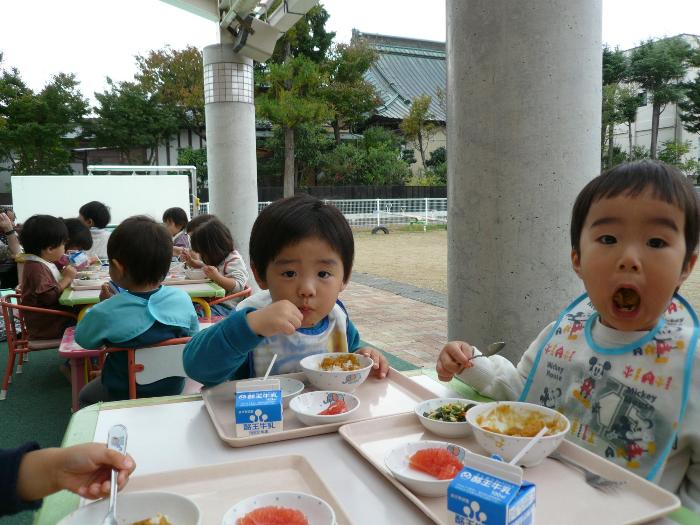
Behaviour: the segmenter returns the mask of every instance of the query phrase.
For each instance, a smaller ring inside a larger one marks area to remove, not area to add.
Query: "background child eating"
[[[642,161],[618,166],[589,182],[577,197],[571,217],[572,268],[582,280],[587,292],[572,302],[555,322],[545,328],[524,354],[517,367],[501,356],[469,360],[481,352],[463,341],[448,342],[437,359],[438,378],[449,381],[455,374],[482,394],[500,400],[518,399],[551,407],[565,414],[572,422],[570,440],[679,494],[684,504],[696,512],[700,510],[700,380],[695,354],[698,331],[698,317],[686,300],[675,293],[688,276],[696,263],[700,219],[696,191],[677,169],[660,162]]]
[[[179,256],[182,252],[190,247],[190,240],[186,228],[188,224],[188,218],[186,212],[182,208],[174,207],[166,210],[163,215],[163,222],[172,237],[173,249],[173,256]]]
[[[160,285],[168,272],[172,255],[172,240],[165,227],[144,216],[135,216],[123,221],[111,234],[107,248],[110,264],[110,278],[124,291],[99,303],[89,310],[75,330],[75,341],[85,348],[99,348],[103,345],[124,348],[143,347],[169,339],[193,335],[199,328],[197,318],[189,296],[183,291]],[[83,387],[79,399],[81,407],[101,401],[128,399],[128,373],[126,352],[114,352],[107,355],[101,375]],[[145,385],[137,385],[137,397],[149,397],[182,393],[185,379],[179,377],[170,377]]]
[[[255,279],[263,291],[241,302],[234,313],[192,339],[186,347],[183,357],[185,368],[189,376],[208,385],[214,385],[228,380],[263,376],[274,354],[278,355],[271,374],[277,374],[300,371],[299,363],[305,356],[331,351],[359,352],[374,359],[374,374],[384,378],[388,369],[387,361],[380,352],[370,348],[362,348],[359,334],[338,297],[350,278],[354,254],[354,242],[351,229],[343,216],[336,208],[310,196],[302,195],[273,202],[260,213],[252,229],[250,241],[251,266]]]
[[[103,260],[107,260],[107,243],[110,235],[109,231],[105,229],[111,220],[111,216],[108,207],[99,201],[92,201],[82,206],[79,211],[80,218],[90,229],[93,240],[93,245],[92,249],[96,256]]]
[[[186,260],[190,266],[201,267],[207,277],[226,290],[226,296],[245,290],[249,278],[247,268],[239,253],[234,248],[234,242],[229,230],[221,221],[213,217],[194,230],[191,237],[192,250],[201,257],[201,262],[187,254]],[[234,300],[229,300],[212,306],[212,314],[226,316],[234,308],[238,301]]]
[[[21,299],[22,305],[69,311],[73,311],[59,304],[59,299],[64,289],[70,285],[76,274],[76,268],[67,265],[60,273],[55,264],[65,252],[64,245],[68,238],[68,231],[62,220],[48,215],[34,215],[25,221],[20,240],[25,249],[24,266],[21,283]],[[61,337],[66,327],[75,323],[70,318],[33,312],[25,312],[24,316],[30,336],[34,339],[53,339]]]

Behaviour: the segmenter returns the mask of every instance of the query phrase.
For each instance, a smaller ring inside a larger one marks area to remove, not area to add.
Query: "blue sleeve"
[[[102,311],[99,304],[89,309],[82,320],[77,325],[75,331],[75,341],[82,347],[86,349],[98,349],[108,342],[103,337],[105,322],[109,322],[106,313]]]
[[[347,334],[348,348],[349,352],[355,352],[362,347],[360,335],[358,331],[350,319],[348,317],[347,322]]]
[[[229,380],[240,367],[246,362],[248,355],[264,338],[252,332],[247,322],[246,316],[254,308],[245,308],[233,312],[223,320],[196,334],[185,347],[183,354],[183,363],[185,370],[189,377],[207,386],[213,386]]]
[[[200,331],[199,319],[196,314],[196,313],[193,308],[193,311],[190,320],[190,324],[188,332],[188,336],[192,336],[196,334]]]
[[[18,474],[21,461],[26,453],[39,449],[38,443],[30,442],[23,445],[15,449],[0,449],[0,516],[12,514],[24,510],[33,509],[37,509],[41,506],[42,500],[38,500],[33,502],[25,502],[20,499],[17,493]]]

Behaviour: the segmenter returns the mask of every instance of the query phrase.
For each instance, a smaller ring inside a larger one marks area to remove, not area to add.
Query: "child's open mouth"
[[[619,288],[612,297],[615,308],[623,312],[633,312],[638,309],[641,299],[637,291],[630,288]]]

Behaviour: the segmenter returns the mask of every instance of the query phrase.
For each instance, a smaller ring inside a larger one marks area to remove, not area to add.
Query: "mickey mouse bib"
[[[593,340],[592,329],[599,317],[587,295],[582,294],[563,312],[537,354],[520,399],[553,408],[567,416],[572,424],[568,439],[648,479],[655,479],[673,445],[685,412],[698,334],[698,316],[684,298],[676,294],[656,326],[637,341],[613,348],[602,347]]]

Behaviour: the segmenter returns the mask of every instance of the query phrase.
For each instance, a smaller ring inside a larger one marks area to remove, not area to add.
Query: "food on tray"
[[[452,403],[443,405],[432,411],[427,411],[423,413],[423,416],[433,420],[449,422],[466,422],[466,412],[475,405],[474,404]]]
[[[564,430],[567,422],[559,416],[547,417],[541,412],[534,409],[519,408],[515,409],[510,405],[498,405],[497,407],[485,414],[476,417],[476,423],[485,430],[509,436],[524,437],[534,437],[544,426],[548,428],[545,436],[554,435]]]
[[[416,451],[410,458],[410,468],[424,472],[440,480],[452,479],[459,473],[463,466],[459,459],[447,450],[443,448],[428,448]]]
[[[320,370],[327,371],[353,371],[358,370],[362,367],[358,358],[356,355],[349,353],[344,353],[337,356],[329,356],[324,358],[319,365]]]
[[[327,408],[322,411],[317,414],[319,415],[336,415],[344,413],[348,411],[348,408],[343,398],[338,400],[330,404]]]
[[[136,522],[132,523],[132,525],[172,525],[170,521],[166,517],[159,513],[155,515],[157,516],[152,517]]]
[[[236,521],[236,525],[310,525],[304,514],[300,510],[284,507],[268,506],[255,509]]]

